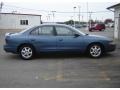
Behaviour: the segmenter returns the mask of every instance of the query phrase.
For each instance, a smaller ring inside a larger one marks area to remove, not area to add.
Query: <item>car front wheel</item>
[[[22,59],[27,60],[32,59],[33,55],[34,55],[34,51],[32,47],[28,45],[25,45],[21,47],[19,51],[19,53]]]
[[[90,56],[94,58],[98,58],[102,55],[103,51],[101,46],[98,44],[94,44],[89,47],[89,51],[88,51]]]

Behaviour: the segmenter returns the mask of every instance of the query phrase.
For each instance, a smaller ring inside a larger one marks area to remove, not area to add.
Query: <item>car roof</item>
[[[77,29],[76,29],[73,27],[68,25],[62,24],[51,23],[53,24],[50,23],[46,23],[48,24],[43,24],[32,27],[34,28],[42,26],[48,26],[46,25],[50,26],[48,25],[53,26],[51,25],[56,26],[62,26],[67,27],[73,29],[78,32],[82,34],[82,35],[86,35],[85,34]],[[27,31],[23,31],[23,33],[28,31],[28,29],[25,30]]]
[[[69,25],[61,24],[52,23],[48,23],[46,24],[42,24],[37,26],[44,26],[44,25],[46,26],[49,25],[47,26],[51,25],[56,26],[60,26],[71,27]]]

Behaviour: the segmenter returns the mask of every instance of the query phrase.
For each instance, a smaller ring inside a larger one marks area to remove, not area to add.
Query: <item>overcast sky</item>
[[[87,19],[87,2],[88,1],[84,0],[84,2],[83,2],[79,0],[26,0],[26,1],[24,0],[0,0],[0,2],[2,1],[4,3],[3,7],[2,12],[8,12],[17,11],[18,13],[22,13],[37,14],[41,14],[42,16],[42,20],[45,21],[53,21],[53,14],[51,11],[56,11],[55,14],[54,12],[55,16],[54,20],[58,22],[65,21],[71,19],[79,20],[78,19],[78,13],[75,14],[75,18],[74,15],[74,13],[64,13],[67,12],[74,12],[74,11],[73,7],[75,6],[76,7],[75,12],[78,12],[79,11],[78,6],[80,6],[80,10],[81,20],[86,21]],[[117,3],[118,2],[98,2],[100,1],[96,2],[95,1],[93,2],[88,2],[88,11],[91,12],[95,12],[97,13],[92,13],[91,16],[93,20],[103,20],[107,18],[112,18],[113,20],[114,16],[113,12],[108,12],[110,11],[106,9],[106,8]]]

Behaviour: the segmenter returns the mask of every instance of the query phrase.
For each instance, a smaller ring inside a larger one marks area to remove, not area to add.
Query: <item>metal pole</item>
[[[42,19],[41,20],[42,15],[40,15],[40,24],[43,24]]]
[[[3,2],[1,2],[0,5],[0,14],[2,12],[3,4]]]
[[[79,10],[79,16],[78,14],[79,20],[79,26],[80,24],[80,6],[78,6]]]
[[[91,28],[91,23],[92,17],[91,19],[92,12],[89,12],[89,28]]]
[[[1,20],[1,15],[3,6],[3,2],[1,2],[0,5],[0,18]]]
[[[82,16],[82,23],[83,21],[83,14]]]
[[[53,24],[54,22],[55,16],[55,12],[57,11],[51,11],[53,15]]]
[[[86,3],[87,9],[87,30],[89,30],[89,25],[88,14],[88,2]]]
[[[52,14],[48,14],[48,17],[50,23],[50,15]]]
[[[75,26],[75,11],[76,7],[73,7],[74,11],[74,28]]]
[[[72,26],[72,22],[73,18],[72,20],[73,16],[69,16],[71,17],[71,24]]]
[[[50,17],[46,16],[46,19],[48,23],[48,18]]]

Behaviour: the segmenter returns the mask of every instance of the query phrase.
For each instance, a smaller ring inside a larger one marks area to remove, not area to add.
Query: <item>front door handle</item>
[[[36,39],[31,39],[32,42],[36,41],[34,40]]]

